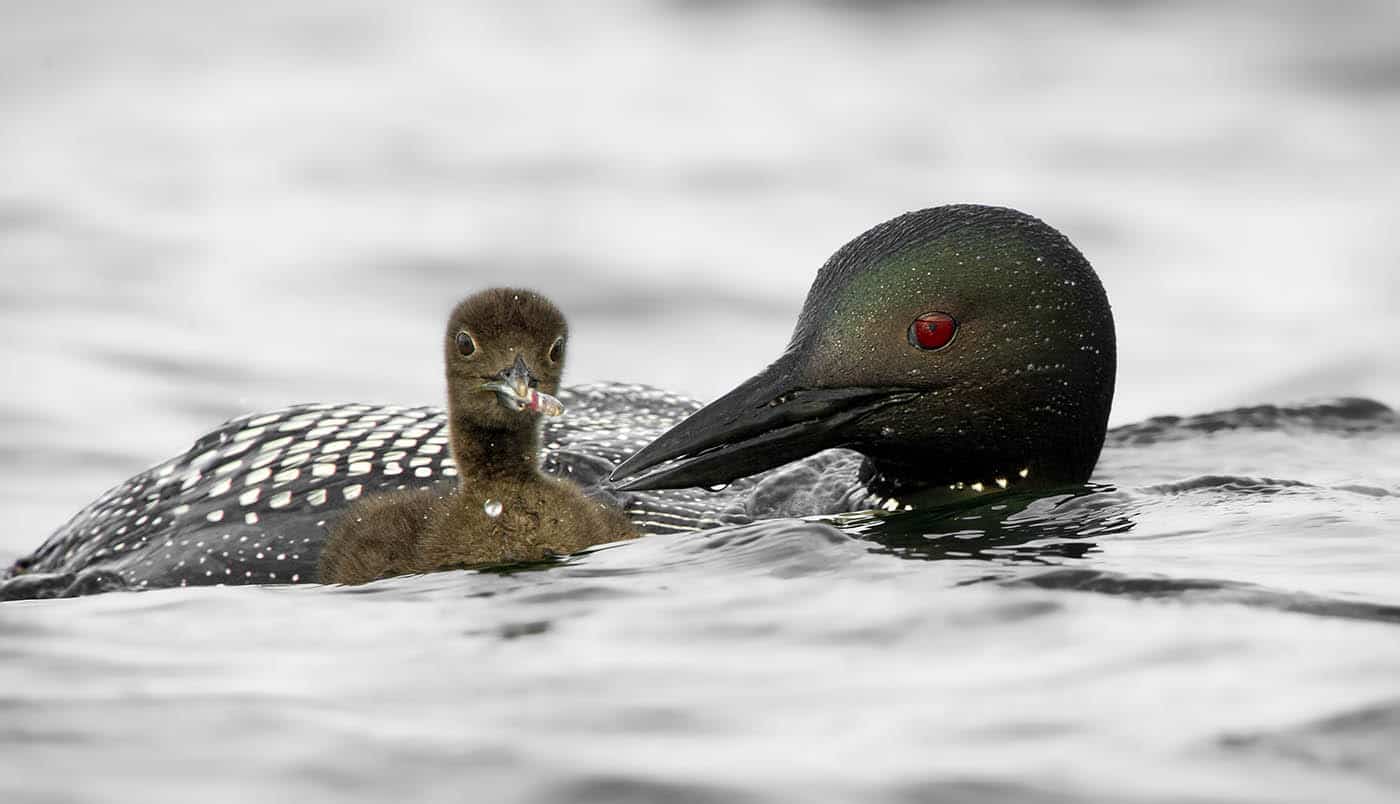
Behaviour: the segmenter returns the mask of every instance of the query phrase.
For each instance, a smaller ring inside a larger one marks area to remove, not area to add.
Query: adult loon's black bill
[[[1048,484],[1081,482],[1089,477],[1102,445],[1113,393],[1115,366],[1114,326],[1106,295],[1089,263],[1062,234],[1034,217],[1006,208],[960,205],[910,212],[873,228],[843,246],[824,264],[811,287],[787,350],[771,367],[681,423],[620,465],[611,477],[626,491],[724,483],[835,446],[851,447],[867,456],[867,475],[882,493],[963,482],[1005,485],[1014,480]],[[676,462],[639,477],[669,460]]]
[[[913,391],[887,388],[798,388],[783,361],[779,361],[679,424],[616,468],[612,479],[633,478],[617,485],[620,490],[645,490],[712,485],[753,474],[830,447],[846,445],[848,427],[874,411],[914,399]],[[639,478],[638,474],[671,460],[676,462]]]

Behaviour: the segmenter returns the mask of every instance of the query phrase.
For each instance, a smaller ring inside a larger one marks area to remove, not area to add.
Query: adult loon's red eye
[[[942,312],[930,312],[921,315],[913,321],[908,330],[908,339],[911,344],[923,350],[937,350],[946,346],[952,341],[957,329],[957,320],[950,315]]]

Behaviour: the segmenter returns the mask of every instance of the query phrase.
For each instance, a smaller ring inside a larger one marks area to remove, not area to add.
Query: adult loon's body
[[[963,205],[911,212],[869,230],[835,252],[813,283],[788,350],[766,370],[707,407],[650,388],[608,385],[561,391],[569,416],[544,428],[543,468],[621,506],[644,533],[693,530],[759,518],[898,507],[932,490],[976,493],[1016,485],[1052,485],[1087,481],[1102,445],[1113,391],[1115,351],[1112,316],[1096,275],[1067,238],[1035,218],[1008,209]],[[310,582],[325,535],[350,503],[373,490],[435,486],[455,478],[443,413],[435,408],[311,405],[235,420],[200,439],[186,454],[141,473],[86,508],[14,569],[0,595],[69,594],[108,588],[227,583]],[[666,488],[729,485],[720,491]]]
[[[372,495],[353,504],[332,531],[321,554],[318,572],[321,582],[361,583],[402,574],[431,572],[450,568],[535,561],[638,535],[622,512],[585,496],[576,485],[543,476],[538,469],[539,414],[563,412],[555,399],[565,359],[566,326],[562,314],[548,301],[533,291],[498,288],[478,293],[461,302],[450,316],[444,341],[451,457],[460,480],[448,495],[426,489],[395,491]]]

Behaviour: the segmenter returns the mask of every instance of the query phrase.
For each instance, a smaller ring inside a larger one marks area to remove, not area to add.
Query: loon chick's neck
[[[885,498],[934,489],[1082,483],[1089,478],[1103,444],[1113,394],[1116,360],[1114,324],[1106,295],[1090,264],[1064,235],[1038,219],[1008,208],[956,204],[908,213],[874,227],[841,247],[821,268],[809,292],[788,347],[769,367],[673,428],[619,466],[613,477],[624,491],[722,484],[834,446],[857,450],[867,458],[862,475],[873,493]]]
[[[450,449],[459,474],[458,487],[468,487],[483,481],[528,479],[538,472],[537,464],[540,445],[538,427],[524,427],[509,429],[482,427],[454,415],[450,421]]]

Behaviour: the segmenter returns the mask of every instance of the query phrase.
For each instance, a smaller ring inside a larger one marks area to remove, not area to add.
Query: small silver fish
[[[548,394],[529,387],[525,404],[526,408],[545,416],[556,417],[564,413],[564,407],[558,399]]]
[[[523,388],[523,394],[511,383],[503,381],[492,381],[482,385],[481,389],[494,391],[502,405],[517,411],[526,410],[546,416],[555,417],[564,414],[564,406],[557,398],[530,387]]]

